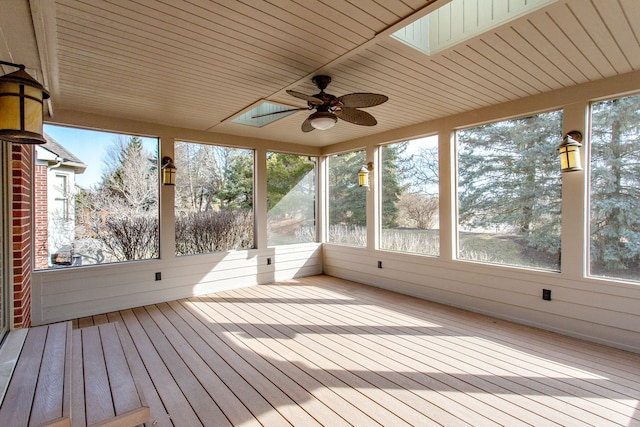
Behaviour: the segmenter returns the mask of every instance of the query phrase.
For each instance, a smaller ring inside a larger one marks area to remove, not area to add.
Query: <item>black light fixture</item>
[[[163,185],[167,185],[174,186],[176,182],[176,172],[177,168],[175,166],[171,157],[167,156],[162,158],[162,179]]]
[[[373,171],[373,162],[368,162],[367,165],[363,165],[359,172],[358,173],[359,186],[362,187],[369,187],[369,173]]]
[[[46,143],[43,133],[43,100],[49,98],[49,93],[43,86],[26,72],[24,65],[1,61],[0,64],[18,68],[19,70],[0,77],[0,140],[21,144],[42,144]]]
[[[562,142],[558,148],[561,166],[561,172],[565,172],[580,171],[584,169],[581,166],[580,151],[581,143],[583,139],[583,134],[579,131],[571,131],[564,136]]]

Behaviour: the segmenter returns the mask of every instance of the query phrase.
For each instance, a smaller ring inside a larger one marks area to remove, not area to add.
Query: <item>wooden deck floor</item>
[[[143,386],[155,425],[198,426],[285,426],[341,426],[462,425],[605,426],[640,426],[640,355],[550,333],[325,276],[317,276],[242,289],[75,320],[75,327],[117,320],[127,328],[126,346],[134,355],[136,380]]]

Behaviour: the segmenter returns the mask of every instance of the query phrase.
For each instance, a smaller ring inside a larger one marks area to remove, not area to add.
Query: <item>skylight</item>
[[[271,114],[276,112],[289,110],[293,107],[273,103],[265,101],[230,121],[233,123],[257,127],[261,127],[295,113],[297,111],[285,112],[277,114]],[[266,116],[260,117],[255,117],[266,114],[270,114]]]
[[[558,0],[453,0],[392,34],[392,37],[422,52],[427,55],[431,55],[453,46],[505,23],[552,3]]]

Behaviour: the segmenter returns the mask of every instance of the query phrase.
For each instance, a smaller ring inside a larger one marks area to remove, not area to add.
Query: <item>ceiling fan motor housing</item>
[[[317,75],[312,78],[312,82],[322,91],[330,84],[332,80],[330,76],[324,75]]]

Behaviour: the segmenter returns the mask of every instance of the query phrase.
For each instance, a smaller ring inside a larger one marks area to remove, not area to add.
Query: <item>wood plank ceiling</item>
[[[38,41],[40,64],[28,64],[31,70],[41,68],[52,92],[52,111],[72,110],[193,129],[314,146],[324,146],[578,84],[640,70],[640,3],[636,0],[561,0],[428,57],[391,38],[390,34],[448,1],[444,0],[214,0],[53,0],[53,8],[48,0],[7,0],[4,6],[31,4],[32,21]],[[229,119],[263,99],[296,107],[305,107],[305,102],[286,94],[286,88],[310,94],[318,93],[310,78],[317,74],[329,74],[334,80],[326,91],[338,96],[349,92],[373,92],[389,95],[389,102],[366,110],[377,118],[378,126],[368,127],[341,122],[330,130],[302,133],[299,127],[310,112],[301,111],[258,129],[231,123]],[[1,59],[32,61],[33,53],[26,52],[30,44],[9,43],[5,35]],[[17,25],[0,19],[0,30],[5,34]]]

